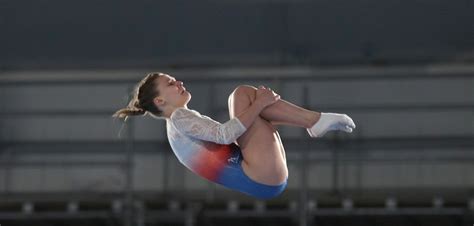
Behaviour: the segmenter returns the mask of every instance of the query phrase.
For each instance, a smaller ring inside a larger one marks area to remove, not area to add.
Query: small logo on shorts
[[[228,160],[229,163],[237,163],[238,161],[238,157],[230,157]]]

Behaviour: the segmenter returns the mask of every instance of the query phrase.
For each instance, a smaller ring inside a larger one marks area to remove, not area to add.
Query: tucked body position
[[[137,84],[132,99],[126,108],[118,110],[113,117],[124,118],[131,116],[148,115],[158,119],[166,120],[167,135],[171,147],[178,160],[190,170],[201,177],[230,189],[241,192],[259,199],[269,199],[277,196],[283,192],[287,185],[288,171],[284,146],[275,125],[286,125],[306,128],[309,136],[317,138],[332,130],[339,130],[351,133],[356,126],[351,118],[345,114],[325,113],[305,109],[282,99],[271,89],[263,86],[257,87],[242,85],[235,88],[228,98],[228,104],[230,120],[224,123],[218,122],[187,107],[191,97],[191,93],[187,91],[182,82],[170,75],[158,72],[150,73]]]

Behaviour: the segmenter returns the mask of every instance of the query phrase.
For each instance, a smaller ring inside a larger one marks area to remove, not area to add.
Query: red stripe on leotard
[[[192,160],[192,164],[191,169],[197,174],[207,179],[215,182],[223,168],[229,163],[227,161],[231,155],[232,150],[230,145],[225,145],[208,142],[205,146],[205,148],[199,151],[197,155],[193,156]]]

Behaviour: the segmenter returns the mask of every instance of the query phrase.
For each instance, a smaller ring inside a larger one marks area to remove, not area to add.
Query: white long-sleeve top
[[[169,142],[178,160],[192,170],[193,166],[196,162],[205,161],[201,158],[213,158],[218,155],[217,151],[232,143],[246,131],[246,127],[241,122],[238,118],[233,118],[222,124],[206,116],[202,115],[197,111],[184,108],[177,108],[167,120],[167,133]]]

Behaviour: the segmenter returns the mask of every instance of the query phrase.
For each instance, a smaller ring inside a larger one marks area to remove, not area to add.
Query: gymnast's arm
[[[271,105],[280,99],[280,96],[276,94],[272,91],[262,86],[260,86],[257,91],[255,101],[253,101],[249,107],[243,112],[236,116],[242,123],[247,128],[249,128],[260,114],[267,106]]]
[[[202,116],[197,112],[182,108],[177,109],[172,115],[171,120],[174,125],[180,132],[197,139],[209,141],[220,144],[228,144],[232,143],[246,131],[264,108],[261,104],[252,104],[252,105],[236,117],[222,124],[206,116]]]
[[[213,142],[221,144],[229,144],[233,142],[245,132],[253,123],[260,114],[263,109],[279,100],[280,96],[267,89],[262,86],[257,91],[256,99],[252,102],[248,108],[234,118],[223,124],[209,118],[189,109],[179,108],[172,114],[171,119],[177,129],[187,135],[199,139]]]

